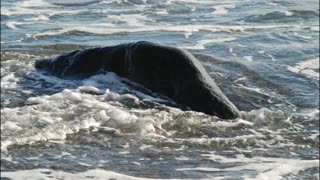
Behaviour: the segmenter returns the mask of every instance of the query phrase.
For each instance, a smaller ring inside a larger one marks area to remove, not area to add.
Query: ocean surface
[[[312,0],[128,0],[1,0],[1,179],[111,179],[253,179],[319,179],[319,1]],[[196,56],[227,97],[241,110],[241,118],[226,120],[192,111],[184,111],[161,104],[159,97],[139,91],[128,84],[126,80],[111,72],[103,72],[83,80],[66,80],[51,76],[34,68],[34,62],[39,59],[52,58],[62,53],[82,48],[106,46],[135,42],[143,40],[150,41],[170,46],[186,49]]]

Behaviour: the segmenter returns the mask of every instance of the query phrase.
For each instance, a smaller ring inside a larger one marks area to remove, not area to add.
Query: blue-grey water
[[[319,179],[319,2],[315,0],[226,0],[222,1],[210,0],[7,0],[1,0],[1,179],[187,179]],[[110,72],[106,72],[83,80],[63,80],[35,70],[33,66],[35,60],[53,57],[65,52],[81,48],[113,45],[139,41],[144,40],[187,49],[199,59],[210,75],[234,104],[241,110],[241,118],[229,120],[225,120],[192,111],[184,111],[159,104],[157,98],[133,88],[125,80]]]

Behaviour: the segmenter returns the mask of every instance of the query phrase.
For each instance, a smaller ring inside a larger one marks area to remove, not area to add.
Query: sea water
[[[272,179],[319,179],[319,4],[317,0],[227,0],[221,1],[207,0],[1,0],[1,178],[6,179]],[[83,80],[66,80],[51,76],[42,71],[35,70],[34,65],[35,60],[53,57],[65,52],[83,48],[105,46],[134,42],[144,40],[186,49],[196,56],[229,99],[241,110],[241,118],[226,120],[192,111],[185,111],[164,105],[165,100],[142,88],[138,88],[131,82],[111,72],[103,72]]]

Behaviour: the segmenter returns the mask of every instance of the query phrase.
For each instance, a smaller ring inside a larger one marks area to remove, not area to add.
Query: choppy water
[[[319,179],[319,5],[317,0],[227,0],[223,1],[205,0],[30,0],[23,1],[10,0],[1,0],[1,178],[26,179],[173,179]],[[86,47],[105,46],[138,41],[146,40],[177,47],[188,49],[201,61],[212,77],[230,99],[242,112],[242,118],[231,120],[224,120],[195,112],[186,112],[159,104],[160,99],[133,87],[125,80],[108,71],[81,81],[59,79],[35,70],[33,66],[35,60],[55,56],[63,52]]]

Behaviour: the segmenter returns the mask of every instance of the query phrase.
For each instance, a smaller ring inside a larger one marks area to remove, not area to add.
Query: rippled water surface
[[[315,0],[267,0],[263,1],[251,0],[228,0],[222,1],[204,0],[37,0],[1,0],[1,178],[6,179],[174,179],[319,179],[319,3]],[[146,91],[136,88],[132,83],[111,72],[104,72],[83,80],[68,80],[60,79],[34,69],[33,65],[36,60],[53,57],[67,51],[89,47],[106,46],[139,41],[144,40],[187,49],[199,59],[211,76],[229,98],[241,111],[241,118],[226,120],[191,111],[184,111],[161,104],[162,99]]]

